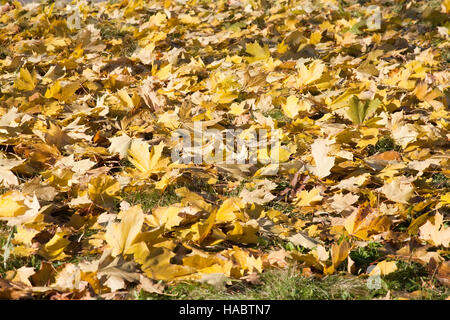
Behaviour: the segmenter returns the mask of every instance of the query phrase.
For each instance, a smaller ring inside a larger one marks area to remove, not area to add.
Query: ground
[[[0,1],[0,253],[0,299],[448,299],[450,278],[449,245],[450,180],[449,175],[449,23],[450,1],[317,0],[147,1]]]

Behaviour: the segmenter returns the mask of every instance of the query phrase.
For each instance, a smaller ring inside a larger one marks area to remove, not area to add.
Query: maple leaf
[[[58,232],[40,249],[39,254],[46,259],[51,260],[57,260],[64,259],[65,255],[63,252],[70,243],[70,242],[67,238],[67,232]]]
[[[166,158],[161,159],[162,153],[165,143],[161,142],[157,145],[152,147],[151,151],[149,151],[149,145],[144,141],[137,140],[133,140],[130,145],[128,152],[128,159],[136,168],[142,175],[143,177],[147,177],[153,173],[161,172],[167,165],[170,160]]]
[[[306,101],[301,101],[299,104],[299,99],[295,96],[292,95],[287,98],[286,104],[284,104],[282,108],[283,108],[284,113],[289,117],[293,119],[296,118],[300,111],[309,111],[310,107],[309,103]]]
[[[446,13],[450,13],[450,1],[448,0],[443,0],[441,4],[442,12]]]
[[[118,223],[111,223],[108,227],[105,234],[105,239],[108,244],[112,249],[111,255],[114,257],[118,256],[120,254],[125,253],[129,250],[139,234],[141,233],[142,226],[144,221],[144,216],[140,204],[132,207],[125,211],[121,211],[121,221]]]
[[[35,89],[36,83],[36,74],[31,75],[27,68],[21,68],[14,84],[15,88],[19,90],[26,91],[31,91]]]
[[[312,203],[319,202],[324,198],[320,195],[320,190],[316,188],[314,188],[309,191],[303,190],[298,194],[298,198],[297,205],[300,206],[308,206],[312,204]]]
[[[283,249],[282,249],[275,251],[271,251],[266,258],[268,263],[271,265],[276,266],[283,268],[287,267],[288,265],[287,261],[285,260],[288,255],[289,255],[287,251]]]
[[[312,169],[313,173],[319,177],[319,178],[323,178],[331,174],[330,170],[334,167],[335,161],[335,157],[327,156],[330,149],[329,145],[330,141],[323,139],[317,139],[311,146],[311,152],[313,156],[314,160],[316,164]]]
[[[96,277],[102,284],[107,286],[112,292],[122,289],[126,287],[125,281],[130,282],[139,282],[140,276],[136,271],[136,263],[132,261],[125,261],[122,256],[113,257],[110,250],[105,250],[99,260],[94,263],[94,269],[96,266]]]
[[[316,248],[319,243],[319,242],[308,236],[300,232],[301,233],[297,233],[287,238],[289,241],[295,245],[299,245],[306,248],[311,249]]]
[[[54,98],[60,101],[67,101],[74,98],[73,96],[80,86],[80,83],[77,81],[63,84],[62,85],[60,81],[57,81],[51,85],[47,90],[45,93],[45,97],[48,98]]]
[[[111,144],[108,149],[109,152],[113,154],[118,153],[120,158],[122,159],[126,157],[127,156],[129,147],[132,141],[132,140],[128,135],[124,134],[121,136],[110,138],[108,140],[112,143]]]
[[[340,194],[336,194],[331,198],[329,199],[333,202],[331,202],[331,207],[337,211],[340,212],[351,209],[353,204],[357,201],[359,197],[358,196],[351,193],[348,193],[344,195],[341,192]]]
[[[170,206],[168,207],[162,207],[156,208],[153,212],[151,217],[147,218],[146,222],[147,221],[153,226],[164,226],[168,230],[172,229],[172,227],[179,225],[183,219],[179,214],[184,208],[180,206]]]
[[[389,200],[401,203],[408,203],[408,200],[413,196],[414,187],[409,183],[403,179],[398,178],[393,180],[389,183],[385,183],[385,185],[381,188],[381,192],[383,192]]]
[[[242,198],[244,203],[252,203],[263,204],[269,202],[275,198],[275,196],[270,193],[267,189],[261,188],[262,189],[257,189],[252,191],[248,191],[247,189],[242,190],[242,191],[239,196]]]
[[[20,282],[30,287],[32,286],[31,281],[30,283],[29,277],[30,277],[35,274],[34,268],[32,267],[28,267],[24,266],[18,269],[17,268],[17,273],[13,279],[11,280],[14,281]]]
[[[431,243],[432,244],[437,246],[442,245],[445,247],[448,247],[450,242],[450,228],[443,225],[443,217],[440,213],[436,213],[434,217],[434,223],[432,223],[428,220],[424,225],[419,228],[420,232],[420,238]]]
[[[118,194],[120,190],[120,183],[110,176],[104,174],[90,180],[88,187],[88,193],[89,197],[93,202],[101,207],[106,208],[114,208],[116,201],[120,200],[120,196]]]
[[[325,65],[322,61],[318,60],[314,60],[308,67],[301,63],[299,67],[299,74],[296,80],[297,86],[298,87],[303,87],[312,83],[321,78],[322,75],[325,69]]]
[[[23,194],[17,191],[10,191],[0,196],[0,220],[7,221],[8,225],[12,226],[16,225],[20,225],[31,221],[35,219],[39,213],[40,204],[36,196],[31,197]]]
[[[195,272],[195,269],[191,267],[181,265],[173,264],[169,261],[176,255],[167,248],[159,247],[152,251],[151,255],[147,258],[146,262],[142,265],[142,269],[149,278],[157,280],[165,280],[174,279],[189,275]]]
[[[0,160],[0,184],[5,187],[14,186],[19,184],[17,177],[13,174],[14,173],[10,170],[15,168],[24,162],[25,160],[2,159],[1,159]]]
[[[376,264],[376,266],[370,271],[369,276],[378,275],[379,275],[383,276],[391,273],[396,271],[398,269],[395,261],[389,261],[389,262],[385,260]]]
[[[347,241],[342,241],[341,243],[332,245],[331,255],[332,257],[332,262],[331,266],[324,269],[324,273],[326,274],[330,274],[334,273],[337,267],[346,259],[350,252],[351,246]]]
[[[378,99],[362,102],[357,96],[353,96],[349,102],[349,106],[347,112],[348,115],[354,124],[361,124],[377,110],[381,103]]]
[[[269,49],[267,45],[265,45],[263,49],[256,41],[253,43],[248,43],[246,46],[246,52],[253,56],[252,57],[246,59],[250,62],[252,62],[269,59],[270,55]]]
[[[139,290],[166,295],[161,279],[171,289],[176,280],[190,280],[213,285],[219,290],[240,280],[264,285],[268,278],[259,274],[267,268],[287,268],[300,262],[303,276],[314,277],[338,273],[337,282],[347,273],[361,273],[359,256],[372,256],[375,247],[396,248],[388,260],[374,261],[364,272],[373,279],[398,271],[394,257],[413,259],[425,266],[424,284],[434,277],[445,285],[448,266],[444,258],[450,241],[444,209],[450,204],[448,188],[448,71],[447,54],[449,1],[409,1],[406,6],[366,6],[363,1],[311,1],[271,1],[163,1],[150,5],[144,0],[84,2],[78,5],[24,4],[13,0],[0,6],[0,91],[0,207],[2,258],[1,298],[100,299],[133,298]],[[187,129],[181,150],[182,162],[167,156],[178,147],[172,137]],[[39,269],[24,266],[14,259],[34,259],[38,254],[43,260]],[[304,248],[308,252],[278,250],[277,239]],[[214,147],[225,147],[226,164]],[[194,138],[194,146],[186,144],[187,137]],[[263,139],[273,137],[276,141],[268,145]],[[395,290],[386,297],[401,297]],[[210,139],[211,130],[220,133]],[[412,21],[416,28],[404,27]],[[187,162],[192,155],[199,161]]]
[[[359,209],[354,211],[351,215],[346,218],[344,222],[344,226],[347,232],[351,235],[359,238],[364,240],[368,239],[370,234],[385,231],[388,229],[391,223],[388,217],[382,214],[376,210],[370,207],[369,203],[365,202]]]

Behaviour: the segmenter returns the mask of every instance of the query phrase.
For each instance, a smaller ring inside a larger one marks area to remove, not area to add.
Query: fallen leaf
[[[132,245],[141,231],[144,220],[144,215],[140,205],[137,205],[132,207],[125,211],[121,211],[120,216],[122,220],[118,223],[113,222],[108,225],[105,235],[105,239],[108,244],[112,249],[111,257],[115,257],[126,252]]]

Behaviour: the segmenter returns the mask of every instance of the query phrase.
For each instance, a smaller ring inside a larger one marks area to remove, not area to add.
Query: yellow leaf
[[[359,238],[363,240],[369,240],[369,233],[374,233],[386,231],[388,230],[391,223],[388,217],[384,215],[370,206],[367,200],[359,209],[346,218],[344,222],[344,226],[347,232],[351,235]]]
[[[315,162],[315,166],[312,170],[313,173],[320,178],[326,177],[331,174],[331,170],[334,166],[335,162],[335,157],[327,156],[330,149],[330,143],[333,142],[323,139],[316,139],[311,146],[311,152]]]
[[[441,196],[440,201],[441,199],[441,203],[446,204],[450,204],[450,192],[447,193]]]
[[[202,272],[204,272],[203,270],[219,263],[220,260],[215,256],[204,253],[199,250],[198,249],[198,254],[196,249],[192,255],[187,256],[183,258],[183,265],[194,268]]]
[[[47,89],[45,93],[45,98],[51,99],[49,98],[56,97],[61,91],[61,86],[60,81],[56,81],[49,87]]]
[[[17,225],[17,232],[15,233],[13,242],[15,243],[19,243],[23,244],[27,246],[32,246],[32,239],[33,239],[35,235],[39,233],[37,230],[24,227],[24,226],[19,225],[18,227]]]
[[[161,26],[166,23],[167,19],[167,17],[164,13],[160,12],[157,13],[157,14],[150,17],[149,21],[149,25],[153,27],[156,26]]]
[[[236,221],[233,225],[235,225],[233,229],[227,233],[227,239],[236,242],[248,244],[254,243],[258,243],[258,238],[257,234],[259,227],[255,220],[252,220],[244,224],[244,223]]]
[[[290,156],[293,152],[287,148],[289,147],[287,146],[281,146],[278,142],[270,151],[270,158],[272,162],[272,163],[285,162],[289,160]]]
[[[156,77],[157,77],[161,80],[167,80],[171,74],[172,65],[170,64],[167,65],[163,67],[157,72],[156,73]]]
[[[251,273],[255,271],[260,272],[262,272],[262,262],[261,257],[256,258],[252,256],[246,251],[236,246],[233,246],[231,253],[231,255],[235,260],[243,272],[242,273],[246,272]]]
[[[443,245],[444,247],[448,247],[450,242],[450,227],[446,227],[443,223],[443,216],[438,212],[434,217],[434,223],[427,221],[424,225],[419,228],[420,232],[420,238],[436,246]]]
[[[347,114],[350,118],[355,124],[360,124],[364,122],[366,118],[370,117],[378,108],[381,105],[381,101],[377,99],[369,101],[361,101],[357,96],[353,96],[349,102],[349,107],[347,110]]]
[[[112,249],[112,256],[115,257],[120,254],[127,251],[133,244],[138,235],[141,233],[141,229],[144,221],[144,214],[142,210],[140,204],[132,207],[125,211],[121,211],[121,221],[118,223],[111,223],[108,227],[104,236],[107,243]]]
[[[283,110],[286,115],[292,119],[294,119],[298,114],[300,110],[300,108],[299,103],[298,105],[299,100],[296,96],[292,95],[288,97],[286,102],[282,107]]]
[[[397,266],[395,261],[391,261],[389,262],[385,260],[383,261],[378,263],[374,269],[369,273],[370,276],[377,275],[383,276],[391,273],[396,271],[397,270]]]
[[[35,74],[31,75],[27,68],[21,68],[19,74],[16,79],[14,85],[14,87],[18,89],[18,90],[27,91],[33,91],[36,85],[36,76]]]
[[[57,99],[59,101],[67,101],[74,98],[74,95],[76,91],[80,88],[80,82],[78,81],[67,83],[63,86],[62,85],[60,81],[55,81],[52,85],[48,87],[45,93],[45,98],[49,98],[47,99],[53,98]]]
[[[314,45],[320,43],[320,41],[322,37],[321,32],[317,31],[316,31],[312,33],[310,37],[310,41],[309,39],[310,44]]]
[[[16,270],[16,274],[12,280],[13,281],[15,281],[20,282],[30,287],[32,287],[32,285],[28,278],[34,274],[35,274],[34,268],[32,267],[28,267],[24,266]]]
[[[18,191],[11,191],[7,192],[0,196],[0,221],[7,221],[8,226],[14,226],[19,225],[33,221],[38,215],[40,207],[39,202],[35,195],[32,197],[24,195]]]
[[[318,254],[316,250],[314,250],[307,254],[302,254],[298,251],[292,251],[291,253],[291,257],[296,260],[306,264],[308,266],[312,266],[317,269],[322,271],[324,269],[324,265],[319,259],[319,258]],[[334,271],[330,273],[332,273],[335,271],[333,270]]]
[[[306,66],[302,63],[299,68],[299,73],[297,79],[297,86],[300,87],[300,88],[312,83],[317,80],[321,77],[325,69],[325,67],[324,63],[320,60],[314,60],[308,67]]]
[[[150,251],[148,247],[145,242],[141,241],[136,243],[135,243],[128,248],[125,252],[125,254],[132,254],[134,258],[134,259],[137,263],[141,264],[145,263],[146,260],[150,254]]]
[[[178,18],[182,24],[190,24],[197,25],[201,23],[201,21],[199,17],[197,16],[191,16],[187,14],[181,14],[177,16],[179,17]]]
[[[183,205],[190,204],[207,212],[211,212],[212,210],[212,205],[206,202],[203,197],[195,193],[190,191],[188,188],[184,187],[175,190],[175,192],[178,196],[182,198],[182,201],[181,201]]]
[[[17,216],[22,215],[29,209],[24,203],[25,198],[19,192],[15,191],[11,191],[0,196],[0,217],[5,218],[13,217]]]
[[[127,155],[129,147],[132,141],[132,140],[128,135],[124,134],[120,135],[122,136],[113,137],[108,139],[111,143],[108,149],[108,151],[112,154],[118,153],[120,158],[121,159],[125,158]]]
[[[443,0],[441,4],[442,12],[444,13],[448,13],[446,14],[450,13],[450,0]]]
[[[396,178],[398,179],[393,180],[389,183],[385,183],[381,189],[381,191],[386,197],[388,199],[395,202],[407,204],[409,200],[414,194],[414,186],[405,179]]]
[[[120,183],[112,177],[105,174],[103,174],[91,179],[88,185],[88,194],[90,199],[96,204],[103,208],[112,208],[115,206],[116,200],[120,200],[120,196],[117,195],[120,191]]]
[[[335,268],[337,268],[347,257],[350,251],[351,246],[350,245],[347,241],[343,241],[339,244],[334,244],[333,243],[331,255],[332,253],[332,263]]]
[[[216,94],[212,97],[212,101],[221,104],[226,104],[230,103],[238,97],[238,94],[233,91],[231,91],[220,89],[221,90],[217,90]]]
[[[70,244],[70,241],[66,238],[68,233],[64,232],[57,232],[52,238],[51,240],[44,245],[39,252],[39,254],[48,260],[57,260],[65,258],[65,256],[63,253],[64,249]]]
[[[125,89],[120,89],[122,90],[117,91],[117,94],[122,103],[130,109],[132,109],[134,108],[134,104],[132,100],[128,94]]]
[[[202,223],[199,223],[198,228],[199,232],[199,236],[198,243],[201,243],[209,234],[216,221],[216,211],[215,211],[211,213],[206,221]]]
[[[314,203],[317,202],[321,201],[323,197],[320,194],[320,190],[316,188],[314,188],[309,191],[304,190],[300,192],[298,196],[298,200],[297,205],[300,206],[309,206]]]
[[[217,212],[216,219],[217,222],[230,222],[234,221],[240,217],[239,211],[244,207],[245,207],[241,200],[238,198],[229,198],[224,201],[221,206]]]
[[[149,151],[149,146],[147,142],[140,140],[132,140],[130,147],[128,151],[128,160],[135,166],[137,170],[141,172],[144,177],[147,177],[153,173],[160,172],[168,163],[169,159],[161,159],[162,152],[165,144],[161,141],[158,145],[152,147],[151,151]]]
[[[169,261],[176,255],[167,248],[158,247],[151,251],[150,255],[142,266],[142,269],[148,277],[157,280],[171,280],[185,276],[186,276],[195,272],[195,269],[191,268],[191,267],[173,264]]]
[[[171,130],[173,130],[179,127],[180,123],[178,113],[179,109],[178,107],[174,109],[176,110],[170,110],[158,116],[158,123],[162,123],[165,127]]]
[[[152,227],[163,226],[168,230],[175,226],[178,226],[183,219],[178,214],[182,211],[183,207],[175,206],[164,207],[160,207],[155,209],[150,217],[145,220],[149,222]]]
[[[259,45],[257,41],[253,42],[255,43],[248,43],[246,46],[246,52],[253,56],[246,59],[251,63],[257,61],[269,59],[270,55],[269,49],[267,45],[264,46],[264,48]]]
[[[244,105],[246,104],[240,104],[234,103],[230,106],[230,110],[229,113],[233,115],[238,116],[244,113],[245,112]]]
[[[327,274],[333,274],[336,270],[339,265],[345,260],[350,252],[351,247],[349,243],[347,241],[343,241],[339,244],[334,244],[333,243],[331,252],[332,258],[332,265],[324,268],[324,273]]]
[[[133,53],[132,58],[134,58],[138,59],[144,64],[151,65],[151,64],[153,61],[152,54],[155,48],[155,44],[154,43],[150,43],[144,47],[137,50]]]
[[[284,54],[288,49],[289,48],[288,45],[285,44],[284,39],[282,42],[277,45],[277,52],[280,54]]]

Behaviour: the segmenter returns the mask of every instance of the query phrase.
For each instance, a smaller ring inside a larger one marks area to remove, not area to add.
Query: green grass
[[[225,300],[259,300],[263,299],[274,300],[316,300],[339,299],[368,299],[372,297],[371,291],[367,288],[365,280],[357,277],[345,277],[338,275],[328,276],[321,279],[304,277],[298,270],[293,268],[285,270],[270,270],[266,271],[261,274],[261,285],[250,285],[237,282],[229,286],[220,288],[205,284],[192,282],[181,282],[171,287],[167,288],[165,293],[170,294],[170,296],[163,296],[135,291],[130,298],[146,300],[149,299],[176,299],[199,300],[212,299]]]
[[[0,59],[4,59],[8,56],[11,56],[12,54],[10,50],[6,47],[2,46],[0,46]]]
[[[281,125],[286,123],[290,123],[292,121],[287,117],[285,116],[281,109],[275,108],[271,109],[271,110],[264,113],[262,114],[266,117],[270,117],[275,120],[277,120],[280,124]]]
[[[157,190],[153,189],[147,190],[143,190],[135,192],[127,193],[129,192],[122,192],[121,197],[126,201],[133,205],[141,204],[142,208],[145,212],[151,211],[154,207],[161,206],[167,206],[179,202],[181,199],[176,195],[174,186],[170,186],[162,193]]]
[[[289,216],[291,216],[293,211],[296,207],[294,204],[283,201],[272,201],[264,205],[265,210],[269,210],[272,209],[277,210]]]
[[[359,277],[342,273],[320,278],[303,276],[295,266],[285,270],[265,270],[260,276],[261,284],[253,285],[237,280],[233,280],[229,283],[217,286],[191,281],[186,281],[169,284],[164,291],[165,295],[151,294],[144,291],[131,290],[129,299],[145,300],[150,299],[179,299],[202,300],[207,299],[230,300],[236,299],[243,300],[293,300],[364,299],[371,299],[385,296],[390,291],[392,298],[404,296],[413,292],[420,292],[412,298],[419,299],[446,299],[450,294],[449,289],[443,286],[420,264],[397,261],[397,271],[382,277],[380,289],[368,289],[366,276]],[[369,243],[369,245],[351,252],[350,256],[359,270],[364,273],[368,266],[384,258],[380,243]],[[18,269],[23,266],[33,267],[36,271],[40,269],[42,260],[39,256],[21,257],[11,255],[6,262],[0,260],[0,277],[5,277],[8,271]],[[0,226],[0,247],[4,246],[12,229],[2,222]],[[148,209],[158,201],[156,196],[147,197],[142,194],[134,195],[136,201],[143,201]],[[289,248],[289,242],[280,245],[288,250],[301,250],[297,247]],[[163,201],[174,201],[170,192]],[[75,257],[67,262],[76,263],[82,261]],[[56,269],[64,262],[56,262],[52,264]],[[270,242],[265,245],[272,246],[276,243]]]
[[[416,299],[446,299],[449,295],[449,290],[435,282],[431,288],[425,287],[421,281],[433,281],[421,266],[414,263],[398,262],[398,270],[381,278],[381,287],[377,289],[370,289],[367,285],[367,277],[361,277],[339,274],[319,278],[303,276],[298,270],[293,267],[285,270],[267,270],[262,273],[260,279],[262,284],[256,285],[247,284],[236,280],[226,285],[220,286],[213,286],[208,284],[189,281],[183,281],[167,287],[164,292],[166,295],[151,294],[144,291],[131,290],[129,298],[141,300],[168,299],[203,300],[328,300],[364,300],[384,297],[390,292],[392,298],[402,297],[414,291],[421,290],[420,294],[412,297]]]
[[[397,262],[398,269],[394,272],[383,277],[383,280],[388,290],[402,292],[411,292],[421,290],[421,296],[417,298],[439,300],[446,299],[450,294],[450,290],[444,286],[440,285],[436,279],[432,278],[423,266],[415,262],[410,263],[402,261]],[[432,285],[423,285],[427,283]]]
[[[137,43],[134,39],[131,32],[121,30],[118,26],[111,24],[106,23],[101,26],[100,32],[101,38],[104,40],[121,39],[122,41],[120,55],[125,56],[131,56],[137,47]]]
[[[6,222],[0,222],[0,278],[5,278],[8,271],[15,271],[22,267],[33,267],[35,271],[39,271],[41,267],[41,263],[45,260],[37,254],[34,254],[30,256],[23,257],[10,254],[6,260],[4,254],[9,234],[14,235],[15,229],[6,225]],[[67,259],[59,261],[51,261],[53,267],[57,268],[66,263],[72,263],[76,264],[85,261],[89,261],[100,258],[98,254],[90,255],[83,255],[75,254],[77,255],[72,255]],[[90,236],[97,232],[97,230],[88,229],[86,233],[82,235],[85,238]],[[12,247],[10,244],[9,248],[11,251]],[[77,235],[78,239],[79,235]]]
[[[430,183],[431,186],[438,189],[443,188],[450,188],[450,178],[446,177],[443,173],[434,173],[433,175],[432,173],[431,179],[432,179]]]
[[[10,227],[5,224],[7,223],[2,221],[0,224],[0,277],[4,278],[7,272],[11,270],[16,270],[24,266],[29,267],[34,267],[37,271],[40,267],[42,261],[39,256],[33,255],[26,257],[18,257],[11,254],[8,256],[5,255],[5,250],[12,249],[11,243],[8,243],[8,239],[11,235],[11,239],[15,232],[15,228]]]
[[[365,247],[360,247],[356,250],[355,250],[350,253],[350,258],[354,261],[356,270],[358,274],[366,272],[367,268],[373,263],[385,255],[378,249],[383,246],[379,243],[371,242]]]
[[[282,239],[279,237],[275,236],[271,237],[265,236],[260,236],[258,239],[257,247],[263,251],[267,250],[271,250],[275,249],[280,248],[284,249],[288,251],[297,251],[301,253],[306,253],[310,251],[310,250],[300,245],[296,245],[289,241]]]
[[[104,23],[106,24],[103,24],[100,30],[100,35],[103,40],[110,40],[124,37],[132,34],[129,32],[120,30],[117,26],[110,24]]]
[[[396,145],[393,139],[389,137],[383,137],[379,139],[375,145],[369,145],[367,148],[368,155],[371,156],[378,153],[381,153],[394,150],[394,151],[401,152],[401,147],[398,145]]]

